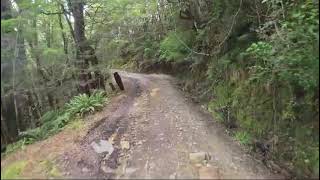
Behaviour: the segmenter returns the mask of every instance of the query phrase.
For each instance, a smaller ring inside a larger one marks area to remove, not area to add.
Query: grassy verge
[[[16,162],[15,162],[11,164],[3,170],[1,170],[1,179],[15,179],[19,178],[20,175],[23,170],[26,166],[27,165],[27,161],[18,161]]]

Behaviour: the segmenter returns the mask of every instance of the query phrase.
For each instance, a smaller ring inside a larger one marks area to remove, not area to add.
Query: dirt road
[[[209,115],[201,111],[199,107],[187,101],[175,87],[174,79],[166,75],[147,75],[123,72],[120,71],[126,89],[124,94],[114,106],[104,114],[105,116],[87,135],[81,142],[78,148],[71,150],[63,155],[60,161],[67,177],[88,178],[160,178],[169,179],[203,178],[207,179],[230,178],[250,178],[254,179],[273,178],[281,178],[281,176],[273,174],[263,165],[246,154],[239,145],[228,136],[222,126],[214,122]],[[104,153],[96,153],[91,144],[100,140],[107,140],[113,144],[112,154]],[[190,160],[190,156],[195,155],[194,159]],[[205,152],[205,156],[200,153]]]

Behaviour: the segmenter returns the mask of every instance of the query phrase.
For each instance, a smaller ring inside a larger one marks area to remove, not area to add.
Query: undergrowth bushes
[[[177,61],[182,60],[187,56],[190,51],[187,47],[191,47],[193,41],[195,37],[195,36],[194,32],[190,30],[188,31],[180,31],[180,30],[176,32],[173,31],[169,33],[168,34],[166,38],[160,43],[160,59],[166,61]]]
[[[223,57],[219,59],[212,59],[207,72],[209,81],[216,82],[213,88],[213,92],[216,98],[209,103],[209,109],[219,121],[228,122],[234,118],[238,129],[234,136],[243,144],[253,145],[254,141],[258,141],[271,145],[270,151],[274,160],[281,162],[299,177],[319,177],[319,171],[319,94],[319,70],[318,35],[319,31],[318,8],[309,1],[289,12],[287,20],[281,23],[278,32],[273,34],[270,38],[253,43],[247,48],[233,56],[234,49],[230,51]]]
[[[46,112],[41,118],[41,126],[34,129],[31,129],[20,133],[20,140],[15,143],[8,145],[6,149],[5,154],[11,153],[18,149],[22,148],[26,145],[31,144],[37,141],[45,139],[57,133],[63,128],[70,122],[80,118],[87,114],[100,110],[105,104],[108,100],[108,96],[102,91],[96,91],[90,96],[85,94],[81,94],[77,96],[70,100],[70,102],[65,105],[65,107],[59,110],[54,110]]]
[[[101,109],[106,101],[105,94],[103,91],[96,91],[90,96],[89,96],[86,94],[81,94],[73,98],[70,102],[71,103],[67,103],[66,108],[66,112],[71,114],[72,115],[78,114],[78,115],[82,116],[88,113],[91,113],[97,110]]]

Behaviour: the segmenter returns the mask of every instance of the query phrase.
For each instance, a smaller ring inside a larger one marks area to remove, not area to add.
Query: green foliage
[[[40,134],[44,134],[45,132],[45,136],[41,136],[44,138],[54,134],[58,132],[71,120],[72,120],[71,115],[71,114],[67,112],[62,112],[64,113],[60,113],[56,116],[50,120],[44,123],[43,124],[41,127],[41,131],[44,132]]]
[[[224,1],[222,0],[215,0],[217,1],[213,1],[212,6],[212,14],[211,16],[215,18],[217,21],[220,17],[221,18],[222,15],[224,10]]]
[[[5,154],[9,154],[25,147],[25,145],[31,144],[37,141],[39,141],[47,138],[57,133],[74,118],[71,117],[69,113],[60,111],[48,111],[48,112],[44,114],[41,118],[42,124],[40,127],[28,130],[20,133],[20,140],[14,143],[8,145]]]
[[[152,57],[153,53],[152,49],[150,48],[146,48],[145,47],[144,52],[145,57],[150,58]]]
[[[240,144],[244,145],[248,145],[252,142],[252,138],[249,133],[248,133],[245,131],[239,131],[235,133],[235,139],[239,141],[240,143]]]
[[[288,11],[287,18],[281,21],[276,32],[269,37],[254,43],[244,49],[238,47],[234,47],[221,57],[217,59],[212,59],[208,65],[207,79],[211,82],[214,96],[209,105],[209,109],[216,119],[224,123],[230,118],[234,117],[241,130],[236,133],[235,137],[242,144],[250,145],[251,139],[266,140],[278,139],[272,152],[273,158],[283,162],[292,163],[293,169],[299,177],[318,177],[319,173],[319,139],[317,122],[319,117],[318,107],[319,75],[319,55],[318,51],[319,31],[318,9],[310,0],[293,6]]]
[[[45,139],[57,133],[62,130],[65,126],[76,119],[77,119],[77,123],[74,123],[70,128],[74,129],[81,128],[81,125],[79,125],[79,120],[74,116],[78,114],[82,116],[88,113],[91,113],[100,109],[101,109],[107,100],[105,93],[101,91],[96,91],[90,96],[84,95],[84,94],[76,96],[66,104],[65,109],[61,110],[54,110],[46,112],[41,118],[41,126],[37,128],[31,129],[20,133],[20,140],[14,143],[8,145],[5,154],[11,153],[19,149],[23,149],[26,145],[31,144],[37,141]]]
[[[31,144],[35,142],[46,138],[57,133],[58,132],[67,124],[73,119],[70,115],[69,113],[61,111],[49,111],[41,117],[41,121],[42,125],[40,127],[32,129],[26,130],[28,131],[21,132],[20,136],[22,139],[17,142],[15,146],[16,148],[13,150],[19,149],[19,147],[21,147],[25,145]]]
[[[1,179],[16,179],[21,178],[20,175],[24,168],[26,167],[27,163],[26,161],[18,161],[16,162],[15,162],[6,167],[4,170],[1,170]]]
[[[319,57],[315,49],[316,44],[318,44],[317,39],[317,35],[319,32],[318,8],[310,1],[309,1],[299,7],[302,7],[289,14],[290,18],[282,23],[282,30],[284,36],[279,38],[276,33],[270,43],[264,42],[253,43],[247,50],[246,53],[256,61],[253,66],[249,67],[252,69],[252,79],[256,80],[260,80],[264,79],[263,84],[266,80],[282,82],[286,82],[294,88],[302,88],[306,91],[310,91],[317,87],[319,80]]]
[[[81,116],[82,116],[88,113],[91,113],[102,108],[104,104],[107,100],[104,92],[100,91],[96,91],[90,96],[89,96],[86,94],[82,94],[75,97],[66,105],[67,109],[66,111],[73,115],[78,114]]]
[[[232,88],[229,86],[225,86],[221,84],[218,84],[218,85],[214,87],[214,94],[215,94],[217,98],[209,102],[208,109],[213,115],[216,119],[217,120],[221,122],[225,122],[227,120],[228,116],[228,111],[230,111],[230,107],[232,100]]]
[[[295,141],[293,153],[292,157],[292,161],[294,165],[294,169],[298,175],[302,177],[307,171],[315,177],[319,177],[319,139],[316,143],[313,141],[309,141],[305,139],[312,138],[312,136],[308,135],[306,135],[307,130],[303,128],[297,128],[297,131],[301,131],[298,133],[303,134],[304,137],[300,137],[300,139]],[[282,158],[284,157],[279,156]]]
[[[144,45],[144,57],[148,59],[150,59],[154,57],[156,57],[156,56],[158,53],[159,47],[159,43],[157,42],[152,42],[152,39],[148,38],[144,41],[143,47]]]
[[[41,119],[40,119],[42,123],[46,123],[51,121],[57,118],[61,113],[61,112],[57,110],[54,110],[46,112],[44,115],[42,115]]]
[[[62,49],[58,48],[45,48],[41,53],[41,57],[46,65],[53,66],[60,63],[64,63],[65,61],[65,55]]]
[[[18,28],[18,19],[17,19],[11,18],[13,19],[1,20],[1,31],[5,33],[10,33],[15,31],[15,28]]]
[[[254,43],[245,51],[253,55],[257,58],[257,57],[262,58],[264,59],[262,60],[268,60],[270,58],[272,51],[272,47],[269,43],[263,42],[259,41],[261,42]]]
[[[26,140],[24,138],[14,143],[8,144],[6,147],[6,151],[3,153],[1,153],[1,156],[15,152],[17,150],[22,149],[24,148],[26,144]]]
[[[191,31],[180,31],[176,32],[172,32],[168,33],[167,37],[160,43],[160,59],[167,61],[178,61],[183,59],[190,51],[187,47],[192,47],[192,43],[195,36],[193,32]]]

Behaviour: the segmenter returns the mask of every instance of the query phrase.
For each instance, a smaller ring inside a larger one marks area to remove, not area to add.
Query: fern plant
[[[89,96],[86,94],[81,94],[77,96],[74,97],[67,105],[67,109],[66,111],[73,115],[77,114],[81,116],[86,115],[84,114],[95,112],[93,111],[98,110],[103,107],[103,106],[107,99],[104,92],[102,91],[96,91],[90,96]]]

